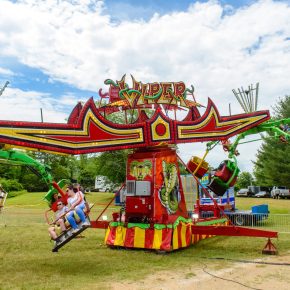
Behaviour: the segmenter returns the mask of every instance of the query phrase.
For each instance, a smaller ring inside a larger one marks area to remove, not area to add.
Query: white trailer
[[[114,187],[114,184],[105,176],[97,175],[95,181],[95,187],[94,191],[107,192],[112,191]]]

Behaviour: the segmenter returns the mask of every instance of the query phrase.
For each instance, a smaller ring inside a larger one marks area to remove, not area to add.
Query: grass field
[[[193,265],[200,265],[206,260],[210,269],[228,267],[228,262],[216,260],[208,260],[204,258],[220,257],[238,259],[254,259],[262,256],[261,250],[265,244],[265,239],[251,238],[217,237],[205,240],[189,248],[164,255],[158,255],[153,251],[133,250],[113,250],[106,247],[103,242],[105,231],[90,229],[84,232],[84,238],[74,239],[57,253],[51,253],[52,244],[49,240],[47,232],[47,226],[44,221],[44,212],[47,207],[43,199],[44,193],[31,193],[12,198],[7,200],[5,211],[0,216],[0,289],[109,289],[109,283],[112,281],[116,282],[125,280],[135,281],[158,271],[174,269],[184,269],[184,278],[195,274],[189,269]],[[97,215],[105,204],[112,198],[112,194],[95,193],[88,195],[89,202],[98,202],[93,209],[93,216]],[[289,213],[289,200],[267,200],[272,211]],[[279,254],[283,255],[290,250],[290,234],[282,234],[275,243],[279,249]],[[257,203],[256,199],[239,198],[237,202],[237,207],[246,209]],[[264,203],[266,200],[258,201]],[[110,211],[114,210],[113,206]]]
[[[236,200],[236,206],[238,209],[245,210],[249,210],[254,205],[264,204],[268,204],[270,213],[273,214],[290,214],[290,199],[284,200],[285,199],[276,200],[278,199],[268,198],[262,198],[242,197],[237,197]]]

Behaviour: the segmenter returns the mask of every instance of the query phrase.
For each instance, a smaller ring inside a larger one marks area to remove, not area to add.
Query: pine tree
[[[257,180],[257,184],[265,186],[285,186],[290,187],[290,144],[281,142],[278,140],[273,138],[273,136],[264,137],[264,141],[261,147],[258,151],[257,157],[257,161],[255,163],[254,174]],[[281,99],[274,108],[274,118],[272,119],[290,118],[290,96],[285,96],[285,98]]]

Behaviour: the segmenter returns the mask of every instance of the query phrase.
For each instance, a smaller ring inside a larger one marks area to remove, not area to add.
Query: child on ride
[[[59,226],[62,232],[66,230],[65,221],[64,216],[68,209],[63,203],[60,199],[57,203],[57,210],[55,214],[56,222],[55,221],[55,226],[50,227],[48,230],[51,237],[54,241],[57,237],[57,232],[56,234],[57,228],[57,226]]]
[[[74,216],[74,211],[78,215],[83,225],[88,225],[84,222],[86,221],[86,217],[84,213],[85,204],[83,196],[83,194],[71,185],[68,188],[68,196],[69,194],[68,202],[68,206],[70,211],[66,214],[66,218],[67,220],[70,224],[73,229],[73,233],[78,231],[78,227]]]

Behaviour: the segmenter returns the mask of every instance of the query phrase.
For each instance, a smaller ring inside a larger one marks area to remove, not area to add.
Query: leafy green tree
[[[288,143],[284,143],[274,138],[270,134],[270,136],[264,138],[264,141],[261,147],[258,151],[257,157],[257,161],[255,163],[254,174],[259,185],[272,186],[277,185],[277,186],[281,185],[285,186],[290,187],[290,146]],[[286,96],[282,99],[274,106],[274,119],[286,118],[290,118],[290,96]]]
[[[125,181],[126,175],[126,165],[128,154],[132,151],[130,150],[121,150],[117,151],[110,151],[102,153],[97,159],[97,166],[96,175],[102,175],[107,176],[109,180],[110,180],[114,183],[122,183]]]
[[[235,186],[235,190],[238,190],[242,188],[246,188],[254,183],[254,179],[251,173],[247,172],[241,172],[239,175],[237,182]]]
[[[18,180],[21,175],[21,166],[10,165],[8,162],[4,162],[6,163],[0,164],[0,177],[8,179],[13,179]]]
[[[10,179],[0,178],[0,183],[7,192],[12,191],[18,191],[23,190],[23,188],[22,184],[21,184],[14,179]]]
[[[95,183],[95,179],[97,174],[97,170],[98,158],[96,154],[91,154],[87,155],[80,155],[78,161],[77,165],[78,165],[79,172],[77,180],[83,187],[88,188],[93,188]]]
[[[32,192],[40,192],[47,191],[48,189],[48,187],[44,180],[42,179],[37,175],[34,173],[28,171],[27,169],[25,175],[24,173],[21,179],[21,183],[24,189],[25,188],[27,191]]]

